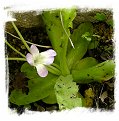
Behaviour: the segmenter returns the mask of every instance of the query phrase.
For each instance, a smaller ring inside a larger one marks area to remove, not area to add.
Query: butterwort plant
[[[64,9],[49,11],[45,11],[41,14],[45,25],[47,33],[52,45],[52,49],[45,51],[40,53],[37,47],[33,44],[30,48],[26,46],[29,52],[26,56],[21,54],[23,58],[21,60],[27,61],[21,66],[21,70],[29,80],[28,81],[28,86],[29,90],[28,94],[23,94],[22,90],[18,90],[14,89],[11,93],[9,100],[13,103],[19,105],[26,105],[36,101],[42,100],[44,102],[48,104],[58,104],[60,110],[67,109],[72,109],[72,108],[85,106],[85,100],[81,95],[77,84],[84,83],[88,83],[97,81],[97,82],[101,83],[110,79],[114,76],[114,69],[115,65],[114,60],[109,60],[99,63],[94,57],[89,57],[83,58],[86,53],[91,45],[94,44],[92,40],[93,34],[93,26],[91,22],[86,22],[82,23],[74,30],[71,35],[69,28],[73,28],[73,21],[76,16],[76,7],[71,9]],[[22,40],[23,40],[18,30],[13,23],[15,29]],[[24,40],[24,45],[27,45]]]
[[[26,57],[27,62],[32,66],[36,67],[38,75],[41,77],[46,77],[48,75],[48,71],[46,67],[47,65],[51,65],[53,63],[54,59],[55,55],[56,57],[56,52],[52,49],[50,49],[46,51],[39,53],[39,52],[38,48],[34,45],[31,45],[30,49],[30,53],[27,54]]]

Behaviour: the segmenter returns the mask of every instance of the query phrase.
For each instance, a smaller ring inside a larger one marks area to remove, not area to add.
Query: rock
[[[44,25],[43,22],[42,18],[40,14],[40,12],[38,15],[36,11],[32,11],[30,12],[21,12],[23,13],[15,12],[17,13],[14,12],[12,13],[14,18],[16,19],[15,23],[17,27],[30,28],[35,27],[39,27]],[[13,26],[12,26],[11,22],[7,22],[5,29],[8,31],[13,32],[10,30],[13,30]]]
[[[36,11],[31,11],[29,12],[21,12],[23,13],[17,12],[10,12],[14,15],[13,16],[17,21],[15,23],[17,27],[29,28],[36,27],[40,27],[44,26],[44,25],[40,12]],[[75,19],[74,20],[74,29],[77,26],[81,23],[87,21],[94,22],[94,23],[98,21],[93,17],[96,15],[97,12],[101,13],[100,12],[105,13],[106,16],[108,16],[106,17],[112,19],[112,12],[111,10],[101,9],[92,9],[94,10],[90,9],[92,10],[84,9],[78,9],[77,11],[77,15]],[[10,32],[12,33],[14,30],[12,25],[11,22],[7,22],[6,27],[5,29]]]

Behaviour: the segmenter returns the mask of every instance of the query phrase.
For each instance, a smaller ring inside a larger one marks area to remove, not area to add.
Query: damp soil
[[[80,84],[79,87],[79,91],[84,98],[87,99],[86,106],[87,104],[87,108],[91,108],[105,110],[113,110],[115,101],[114,98],[114,77],[106,82],[102,83],[98,83],[96,82],[88,84]],[[94,33],[102,37],[98,39],[99,43],[98,46],[94,49],[89,49],[85,55],[86,56],[90,56],[95,58],[99,61],[97,62],[102,62],[106,60],[114,58],[114,54],[113,56],[114,51],[114,47],[112,39],[113,37],[113,28],[106,23],[104,22],[95,22],[97,23],[92,23],[94,28]],[[21,65],[25,62],[21,61],[10,61],[8,62],[8,66],[7,68],[9,72],[9,96],[11,92],[11,91],[15,89],[22,89],[22,92],[26,94],[28,94],[29,90],[27,84],[28,86],[28,78],[25,77],[23,73],[20,72],[20,69]],[[47,35],[45,28],[41,27],[27,28],[20,28],[21,27],[18,28],[25,40],[42,45],[52,46]],[[44,111],[48,111],[59,110],[58,108],[58,104],[51,104],[53,105],[47,104],[45,103],[40,100],[39,101],[29,104],[24,106],[24,105],[19,106],[9,102],[9,108],[14,109],[16,110],[18,114],[22,114],[25,110],[26,108],[32,111],[40,111],[40,112]],[[6,33],[5,34],[8,42],[18,50],[26,55],[27,51],[23,45],[20,40],[17,39]],[[8,47],[6,45],[6,50],[5,52],[6,56],[11,57],[21,57]],[[91,97],[90,95],[89,98],[86,94],[86,90],[88,90],[91,89],[91,91],[94,95]],[[40,51],[44,51],[47,49],[45,48],[40,48],[39,47]],[[15,34],[14,35],[18,36],[16,32],[15,31],[11,33]]]

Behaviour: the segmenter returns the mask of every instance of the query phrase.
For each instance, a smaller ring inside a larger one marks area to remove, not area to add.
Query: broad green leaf
[[[59,57],[61,42],[62,44],[62,37],[64,32],[61,24],[60,15],[60,11],[58,10],[54,10],[52,11],[47,11],[43,12],[42,17],[44,22],[46,26],[46,28],[48,35],[49,38],[55,51],[57,52],[57,53]]]
[[[74,8],[75,9],[71,8],[73,9],[62,9],[61,12],[62,13],[64,26],[67,28],[68,27],[69,29],[69,27],[73,28],[73,23],[72,22],[76,16],[76,9]]]
[[[93,24],[92,26],[91,22],[84,22],[86,23],[81,23],[73,32],[73,34],[71,34],[71,38],[74,44],[74,46],[75,46],[80,43],[81,40],[79,39],[82,38],[83,34],[84,36],[86,32],[87,33],[91,36],[93,35]],[[70,42],[69,45],[68,49],[70,50],[72,48]],[[68,52],[70,52],[69,50]],[[85,40],[86,40],[86,39],[85,38]]]
[[[93,27],[91,23],[90,22],[86,22],[81,24],[80,24],[78,28],[75,30],[74,31],[72,35],[71,34],[71,38],[74,44],[75,48],[74,50],[74,48],[70,48],[69,46],[68,50],[67,61],[69,69],[71,69],[74,64],[77,60],[79,60],[84,56],[87,51],[88,46],[90,42],[88,41],[87,40],[87,39],[82,37],[82,35],[86,33],[87,31],[91,36],[93,33]]]
[[[47,97],[41,100],[44,102],[48,104],[53,104],[57,103],[56,95],[55,94],[54,89],[51,94]]]
[[[45,11],[42,15],[43,19],[46,26],[47,32],[53,47],[58,54],[60,53],[60,49],[66,44],[63,43],[66,43],[68,39],[67,35],[66,34],[62,25],[60,13],[62,15],[62,19],[64,26],[66,30],[70,37],[70,34],[69,27],[72,27],[72,22],[76,15],[76,10],[74,9],[62,9],[60,10]]]
[[[26,62],[21,66],[21,72],[23,72],[27,78],[31,79],[36,78],[40,77],[39,76],[37,73],[36,68],[32,66]]]
[[[64,76],[60,76],[57,80],[56,84],[55,85],[55,92],[58,104],[59,104],[59,108],[60,110],[65,109],[71,109],[75,107],[80,107],[82,106],[82,102],[81,98],[78,97],[78,87],[74,81],[73,83],[73,79],[71,75],[69,75],[65,77]]]
[[[97,65],[98,63],[96,59],[92,57],[87,57],[85,58],[80,60],[76,62],[76,63],[73,67],[72,69],[75,70],[81,71],[90,67]]]
[[[42,16],[43,18],[44,24],[45,22],[47,32],[50,40],[54,49],[57,53],[56,59],[55,61],[60,64],[60,68],[62,72],[62,75],[66,75],[69,74],[69,70],[67,64],[66,58],[67,48],[68,43],[70,34],[69,27],[72,27],[72,22],[76,15],[76,10],[74,9],[61,9],[61,10],[45,11]],[[66,33],[67,31],[67,35]]]
[[[80,71],[73,70],[72,73],[73,78],[75,82],[80,83],[86,83],[95,82],[93,81],[101,82],[106,81],[112,78],[113,76],[114,78],[115,64],[113,60],[108,60],[106,61],[101,63],[96,65],[96,66],[91,67],[87,69]]]
[[[54,88],[54,86],[58,77],[53,75],[49,73],[47,77],[43,78],[42,77],[34,78],[28,81],[28,85],[29,91],[28,95],[24,94],[23,94],[21,90],[13,90],[11,93],[10,98],[10,102],[11,102],[18,105],[24,105],[40,100],[48,96],[53,92]]]

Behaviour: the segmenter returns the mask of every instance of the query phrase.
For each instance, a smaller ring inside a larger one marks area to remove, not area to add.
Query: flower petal
[[[52,49],[50,49],[44,52],[41,52],[40,55],[43,56],[47,57],[56,56],[56,52]]]
[[[36,66],[38,75],[42,77],[46,77],[48,74],[48,72],[45,66],[41,64],[40,64]]]
[[[33,65],[33,57],[29,52],[26,56],[26,58],[27,62],[31,65]]]
[[[53,63],[54,59],[54,57],[52,55],[51,57],[47,57],[43,58],[42,63],[45,65],[49,65]]]
[[[38,49],[35,45],[31,45],[30,50],[30,51],[33,56],[37,56],[39,54],[39,50]]]

